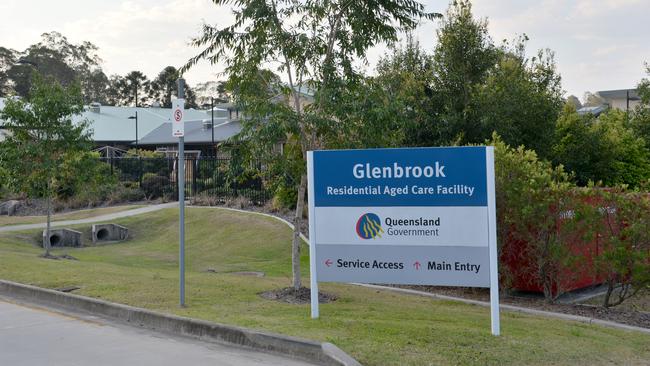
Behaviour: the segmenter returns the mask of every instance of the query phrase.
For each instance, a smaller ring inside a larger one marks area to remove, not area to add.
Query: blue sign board
[[[312,316],[318,317],[318,281],[456,286],[490,287],[492,301],[493,333],[498,335],[498,293],[496,251],[496,226],[494,176],[494,149],[490,147],[445,147],[441,148],[376,149],[316,151],[308,153],[310,265],[311,270]]]
[[[313,153],[314,165],[318,167],[314,172],[314,201],[316,207],[389,206],[487,206],[486,173],[486,160],[485,147],[448,147],[440,148],[387,149],[317,151]]]

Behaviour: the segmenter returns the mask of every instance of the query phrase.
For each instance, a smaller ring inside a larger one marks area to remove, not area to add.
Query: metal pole
[[[211,97],[211,125],[212,141],[211,139],[212,145],[212,150],[213,155],[217,155],[215,153],[214,134],[214,98]]]
[[[185,307],[185,201],[185,170],[184,137],[179,137],[178,169],[179,203],[180,215],[179,232],[179,258],[180,274],[179,278],[180,284],[180,306]],[[182,99],[184,96],[184,79],[180,78],[178,80],[178,97]]]
[[[142,184],[142,178],[143,174],[142,169],[142,164],[141,157],[139,151],[139,146],[138,142],[139,138],[138,133],[138,115],[137,108],[136,106],[135,117],[135,127],[136,137],[135,135],[136,141],[136,152],[138,159],[138,169],[139,175],[138,180],[141,188]]]
[[[135,128],[136,148],[136,152],[137,152],[139,148],[138,141],[138,113],[136,109],[135,114]]]

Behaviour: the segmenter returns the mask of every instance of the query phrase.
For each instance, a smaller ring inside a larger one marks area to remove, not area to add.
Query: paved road
[[[167,208],[178,207],[178,202],[167,203],[154,205],[108,214],[83,219],[59,221],[51,222],[52,227],[66,226],[91,223],[114,220],[120,218],[133,216],[156,211]],[[46,228],[46,223],[39,223],[35,224],[8,225],[0,227],[0,232],[18,231],[35,229]]]
[[[0,300],[0,365],[25,366],[49,365],[54,366],[116,365],[159,366],[199,366],[203,365],[218,366],[262,366],[275,365],[288,366],[309,365],[302,362],[273,355],[182,338],[177,338],[126,326],[108,323],[102,320],[84,320],[46,311],[5,302]]]

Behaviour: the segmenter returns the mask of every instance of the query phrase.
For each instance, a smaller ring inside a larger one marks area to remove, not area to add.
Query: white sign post
[[[172,101],[172,133],[173,137],[184,137],[184,99],[176,99]]]
[[[308,153],[310,258],[312,318],[318,318],[318,282],[344,282],[452,286],[489,287],[491,296],[492,335],[500,335],[499,315],[494,174],[494,147],[455,147],[451,148],[428,148],[316,151]]]

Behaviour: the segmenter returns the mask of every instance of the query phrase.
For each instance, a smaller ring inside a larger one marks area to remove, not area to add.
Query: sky
[[[224,26],[230,23],[232,16],[229,9],[218,7],[208,0],[1,0],[0,46],[21,50],[39,41],[42,33],[57,30],[74,43],[89,41],[98,46],[103,68],[107,74],[125,74],[133,70],[140,70],[152,78],[167,65],[180,66],[200,51],[188,45],[191,38],[198,35],[203,22]],[[490,35],[498,43],[505,39],[511,40],[524,33],[529,37],[528,52],[531,56],[543,47],[553,50],[566,93],[581,97],[587,91],[633,88],[644,75],[644,61],[650,62],[650,23],[647,19],[650,12],[650,0],[474,0],[474,15],[481,18],[488,18]],[[218,74],[224,67],[203,62],[188,72],[185,77],[190,85],[201,82],[220,79]],[[427,21],[422,23],[415,33],[423,48],[430,51],[434,50],[439,21]],[[368,51],[366,69],[371,74],[377,61],[388,50],[386,45],[380,45]],[[423,0],[427,11],[445,13],[449,0]]]

